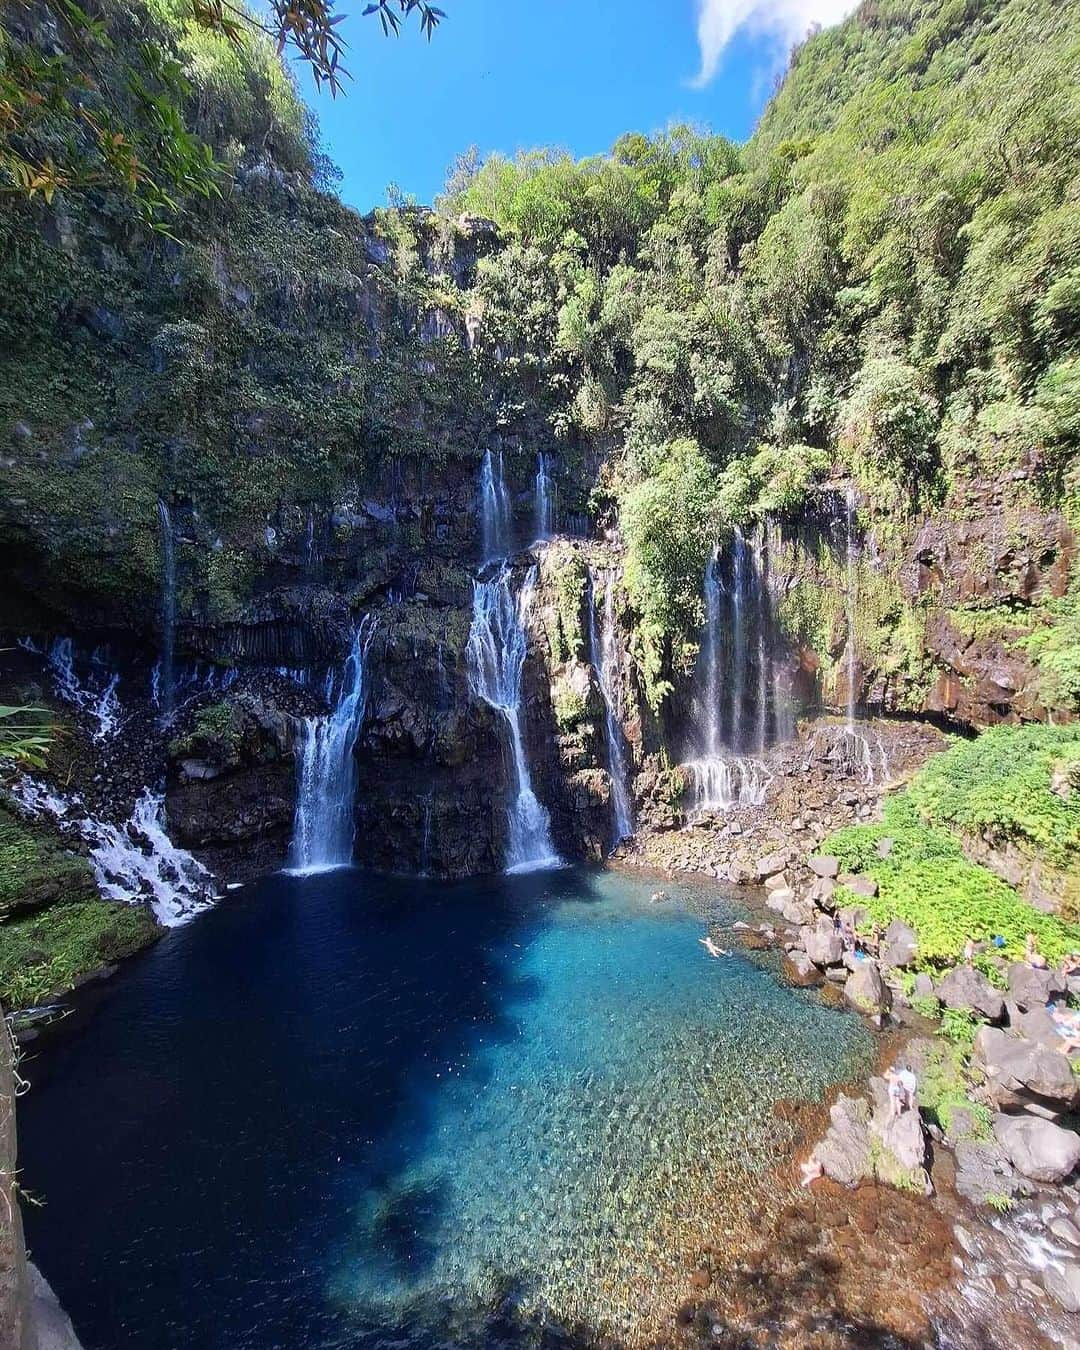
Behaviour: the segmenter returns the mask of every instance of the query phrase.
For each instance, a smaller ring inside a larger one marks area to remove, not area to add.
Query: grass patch
[[[55,906],[40,915],[0,923],[0,1001],[9,1009],[29,1006],[71,989],[80,976],[130,955],[153,942],[162,931],[143,907],[96,899]]]
[[[40,909],[59,902],[90,898],[96,894],[91,869],[85,859],[69,852],[40,830],[26,824],[0,805],[0,919],[21,911]]]

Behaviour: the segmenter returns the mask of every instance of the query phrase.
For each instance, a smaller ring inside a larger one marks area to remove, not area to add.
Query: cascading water
[[[609,570],[605,576],[602,636],[598,639],[595,616],[595,597],[593,577],[590,569],[587,603],[588,613],[590,660],[597,674],[605,709],[605,737],[613,814],[614,846],[634,833],[621,711],[620,656],[615,627],[614,604],[615,571]]]
[[[854,727],[856,712],[856,632],[857,596],[857,555],[855,537],[855,490],[849,486],[845,494],[846,576],[846,620],[847,632],[846,655],[847,681],[847,724],[850,729]]]
[[[73,640],[69,637],[57,637],[44,654],[58,696],[87,715],[94,723],[93,740],[99,743],[112,737],[120,729],[121,709],[118,692],[120,675],[110,667],[107,648],[97,648],[83,664],[88,673],[81,679],[76,666],[76,653]],[[42,655],[41,649],[28,637],[18,641],[22,649]]]
[[[513,593],[511,570],[505,567],[494,580],[474,582],[473,612],[468,643],[469,677],[473,693],[500,713],[507,726],[514,771],[514,797],[508,811],[507,872],[523,872],[562,864],[550,840],[548,814],[535,795],[520,725],[521,684],[527,648],[525,620],[536,584],[537,568],[531,569],[516,601]]]
[[[551,472],[551,466],[549,456],[542,452],[537,455],[537,469],[535,479],[535,540],[540,541],[550,539],[555,532],[556,516],[556,484]]]
[[[747,649],[747,615],[752,599],[750,581],[750,561],[745,539],[737,525],[734,530],[732,553],[732,695],[731,737],[734,748],[741,750],[745,748],[746,732],[745,699]]]
[[[342,673],[336,704],[330,714],[304,718],[300,724],[298,743],[298,790],[289,870],[298,873],[313,873],[351,865],[355,831],[354,808],[356,777],[354,750],[362,721],[366,694],[365,663],[375,625],[371,616],[365,616],[358,625],[349,656]],[[334,674],[328,678],[328,698],[334,697]]]
[[[509,494],[505,484],[503,457],[501,452],[495,455],[488,449],[484,455],[481,467],[479,490],[484,564],[500,559],[509,554],[511,543],[511,512]]]
[[[168,506],[163,499],[159,499],[157,504],[161,533],[162,557],[162,605],[161,609],[162,633],[160,692],[160,703],[163,723],[171,722],[174,712],[174,665],[176,610],[176,580],[175,547],[171,518]]]
[[[793,739],[795,735],[795,719],[793,711],[791,691],[781,663],[774,661],[770,652],[773,715],[776,741],[783,742]],[[774,565],[781,558],[782,538],[779,523],[767,516],[765,523],[765,555],[768,572],[765,603],[769,606],[770,614],[776,614],[780,596],[780,587],[782,583],[782,571]]]
[[[28,814],[49,816],[62,834],[75,836],[85,841],[99,891],[105,899],[128,903],[148,902],[158,922],[167,927],[179,926],[216,899],[213,876],[189,853],[173,844],[165,830],[162,794],[146,787],[136,803],[130,818],[122,826],[90,816],[78,795],[65,795],[48,788],[26,775],[13,784],[13,794]]]

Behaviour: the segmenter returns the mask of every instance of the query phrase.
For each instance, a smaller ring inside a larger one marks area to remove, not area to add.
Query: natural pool
[[[778,981],[764,963],[739,951],[715,961],[698,944],[709,920],[730,924],[742,911],[722,892],[667,885],[668,900],[650,903],[655,882],[619,873],[566,870],[451,885],[375,877],[356,871],[265,878],[166,938],[97,993],[93,1015],[23,1062],[34,1089],[21,1103],[22,1184],[46,1204],[27,1210],[28,1240],[90,1350],[242,1350],[520,1345],[544,1335],[643,1341],[672,1320],[680,1282],[703,1243],[734,1241],[749,1212],[778,1189],[772,1173],[790,1146],[790,1126],[772,1110],[783,1099],[817,1099],[831,1083],[866,1072],[873,1042],[858,1020]]]

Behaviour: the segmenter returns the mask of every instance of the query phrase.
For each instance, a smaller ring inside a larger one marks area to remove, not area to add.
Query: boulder
[[[882,978],[876,962],[865,958],[849,976],[844,986],[844,996],[846,1001],[859,1011],[869,1016],[879,1017],[891,1007],[891,993]]]
[[[795,949],[790,952],[785,959],[783,967],[785,975],[793,983],[800,986],[805,986],[817,983],[821,978],[821,973],[805,952]]]
[[[914,988],[914,995],[925,998],[930,997],[935,997],[934,985],[931,977],[923,971],[915,975]]]
[[[873,1099],[873,1110],[869,1127],[870,1133],[879,1143],[875,1153],[875,1171],[881,1180],[894,1185],[914,1181],[923,1168],[926,1160],[926,1143],[917,1106],[909,1107],[897,1112],[890,1101],[888,1084],[883,1077],[872,1077],[869,1084]],[[918,1180],[925,1182],[925,1173]]]
[[[813,855],[808,860],[808,866],[815,875],[821,878],[835,879],[839,872],[839,860],[835,856],[827,855]]]
[[[993,1126],[995,1136],[1017,1171],[1033,1180],[1050,1183],[1064,1181],[1080,1164],[1080,1136],[1050,1121],[1026,1115],[1015,1116],[1000,1113],[995,1116]]]
[[[1005,1004],[1001,993],[994,988],[983,974],[969,965],[959,965],[949,972],[936,988],[936,993],[945,1006],[956,1009],[965,1008],[979,1014],[992,1022],[1000,1021],[1004,1016]]]
[[[870,1112],[867,1102],[841,1094],[830,1109],[830,1125],[825,1135],[814,1149],[813,1157],[820,1164],[825,1175],[844,1186],[855,1187],[872,1171],[869,1126]]]
[[[986,1140],[970,1138],[954,1142],[956,1166],[955,1188],[961,1196],[976,1204],[985,1204],[990,1196],[1005,1194],[1011,1196],[1017,1191],[1018,1185],[1014,1171],[1003,1148],[996,1139]]]
[[[1059,971],[1052,969],[1037,969],[1024,962],[1014,962],[1009,965],[1007,973],[1009,995],[1011,1000],[1026,1011],[1036,1008],[1044,1008],[1047,1003],[1066,994],[1067,986],[1065,978]]]
[[[878,893],[878,883],[871,878],[863,876],[853,876],[844,883],[850,892],[864,898],[874,898]]]
[[[1007,1004],[1010,1030],[1050,1051],[1060,1053],[1062,1042],[1052,1018],[1044,1006],[1034,1006],[1028,1011],[1022,1011],[1019,1006],[1009,1000]]]
[[[779,911],[787,904],[795,900],[795,892],[788,886],[784,885],[770,889],[766,898],[766,904],[769,908]]]
[[[806,926],[801,933],[804,947],[810,959],[817,965],[823,967],[837,965],[842,960],[843,952],[842,940],[831,919],[822,915],[813,927]]]
[[[765,878],[764,883],[766,890],[772,891],[789,887],[789,880],[785,872],[780,871]]]
[[[903,968],[912,964],[917,954],[918,942],[916,932],[901,920],[895,919],[886,928],[881,945],[881,962],[884,968]]]
[[[1069,1260],[1064,1262],[1051,1264],[1044,1269],[1042,1277],[1044,1288],[1066,1312],[1073,1313],[1080,1312],[1080,1262]]]
[[[757,880],[767,883],[767,879],[783,871],[786,863],[786,856],[780,853],[773,853],[759,859],[756,864]]]
[[[808,897],[814,902],[825,908],[831,908],[831,904],[835,890],[835,883],[832,879],[817,877],[808,890]]]
[[[815,910],[808,901],[801,901],[793,898],[783,905],[781,912],[784,919],[789,923],[798,927],[808,926],[813,923]]]
[[[973,1052],[973,1062],[983,1070],[991,1098],[998,1108],[1023,1106],[1033,1099],[1065,1109],[1071,1108],[1078,1098],[1077,1085],[1067,1056],[994,1027],[983,1026],[976,1034]]]

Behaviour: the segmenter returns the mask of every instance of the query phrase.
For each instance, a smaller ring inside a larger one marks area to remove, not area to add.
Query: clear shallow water
[[[90,1350],[239,1350],[516,1345],[601,1332],[640,1341],[674,1312],[678,1278],[704,1242],[735,1233],[749,1206],[771,1191],[771,1170],[790,1138],[771,1109],[782,1098],[816,1098],[832,1082],[866,1071],[873,1045],[859,1021],[789,988],[742,954],[713,961],[698,944],[708,917],[733,920],[740,912],[720,895],[667,887],[671,900],[650,904],[653,881],[571,870],[449,886],[345,871],[262,880],[167,939],[102,990],[91,1020],[25,1064],[34,1089],[20,1106],[23,1183],[48,1203],[27,1213],[30,1243]]]

